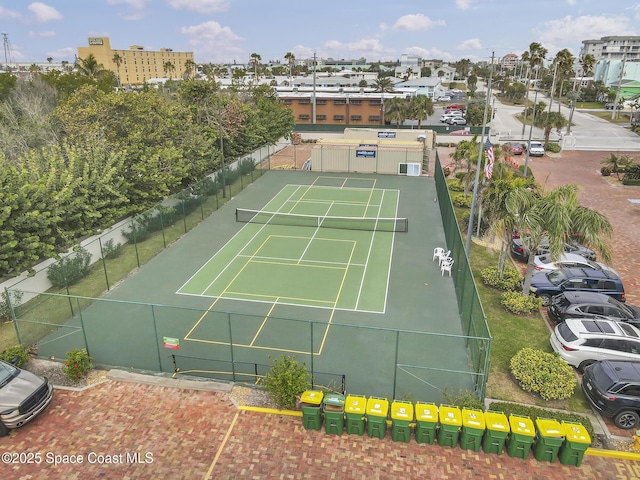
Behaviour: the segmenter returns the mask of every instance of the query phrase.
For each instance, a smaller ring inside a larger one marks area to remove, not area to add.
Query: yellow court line
[[[223,450],[234,427],[239,416],[239,412],[236,412],[231,424],[228,429],[222,442],[204,478],[206,480],[211,478],[212,472]]]
[[[308,350],[303,351],[299,350],[288,349],[276,347],[259,346],[246,344],[234,343],[233,346],[236,347],[240,347],[257,349],[261,350],[276,351],[299,354],[309,354]],[[195,339],[189,339],[190,341],[202,343],[206,344],[219,345],[223,345],[227,346],[231,344],[228,342],[224,342],[211,340],[199,339],[193,338]],[[314,352],[313,355],[320,355],[320,352]]]
[[[268,264],[277,265],[302,267],[319,268],[329,269],[342,270],[349,267],[327,266],[310,264],[290,263],[284,262],[280,262],[264,260],[253,260],[252,263]],[[293,258],[292,261],[296,261]]]
[[[285,300],[313,303],[331,304],[335,304],[335,300],[324,300],[303,298],[295,297],[279,296],[278,299]],[[250,297],[254,297],[272,299],[275,297],[272,295],[260,294],[241,292],[228,291],[227,293],[230,295],[234,295]],[[234,297],[224,297],[227,298],[238,298]],[[307,305],[305,305],[297,305],[303,307]]]
[[[319,178],[316,178],[312,184],[308,185],[306,190],[299,199],[297,199],[293,206],[292,206],[288,212],[289,213],[291,213],[295,208],[298,204],[306,195],[311,189],[317,180]]]
[[[225,288],[211,305],[207,309],[194,325],[184,338],[186,340],[190,340],[189,335],[194,331],[204,318],[211,310],[213,307],[221,298],[244,270],[251,261],[254,256],[260,251],[269,239],[269,235],[260,246],[255,250],[253,255],[247,259],[245,263],[230,282],[229,282]]]
[[[326,339],[328,335],[329,329],[336,311],[337,304],[339,300],[346,278],[348,271],[348,265],[345,270],[335,302],[334,307],[332,310],[328,323],[326,327],[324,335],[318,352],[318,356],[322,353]],[[347,263],[349,265],[353,256],[355,249],[355,243],[352,247],[351,254]]]
[[[278,303],[279,297],[273,302],[273,303],[269,311],[265,317],[264,318],[261,324],[254,337],[250,343],[249,346],[253,346],[257,338],[270,316],[272,312]]]

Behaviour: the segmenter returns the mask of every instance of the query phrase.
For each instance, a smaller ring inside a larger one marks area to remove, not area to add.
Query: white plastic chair
[[[436,247],[434,250],[433,259],[434,262],[437,258],[440,263],[441,256],[444,255],[445,251],[444,248],[440,247]]]
[[[445,252],[440,256],[438,263],[439,263],[439,266],[442,266],[442,264],[445,260],[450,259],[452,258],[450,256],[451,252],[450,250]]]
[[[451,277],[451,273],[453,264],[454,264],[454,260],[451,258],[446,258],[448,259],[443,260],[441,266],[441,275],[444,276],[445,271],[448,272],[450,277]]]

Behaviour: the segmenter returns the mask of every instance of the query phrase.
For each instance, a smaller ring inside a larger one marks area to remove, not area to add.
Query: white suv
[[[551,345],[556,353],[566,362],[582,371],[587,366],[599,360],[631,360],[640,361],[640,330],[630,324],[604,319],[568,319],[557,325],[550,339]]]
[[[440,117],[440,122],[448,123],[448,121],[454,118],[463,118],[463,114],[461,111],[455,110],[448,113],[443,114],[441,118]]]
[[[529,155],[532,156],[543,156],[545,153],[544,146],[542,142],[538,141],[531,141],[528,146],[529,150]]]

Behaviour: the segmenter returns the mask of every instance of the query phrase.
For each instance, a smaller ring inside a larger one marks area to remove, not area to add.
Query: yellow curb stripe
[[[235,415],[233,420],[215,456],[205,476],[205,480],[210,479],[213,470],[216,464],[218,459],[221,454],[232,431],[239,416],[239,411]]]
[[[640,454],[636,453],[619,451],[609,450],[604,449],[586,448],[585,455],[614,458],[626,460],[640,461]]]
[[[303,413],[299,411],[283,410],[268,408],[259,407],[243,406],[239,406],[238,410],[258,412],[258,413],[275,414],[302,417]]]

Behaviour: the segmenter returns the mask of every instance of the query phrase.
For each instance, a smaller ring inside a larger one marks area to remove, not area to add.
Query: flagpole
[[[484,151],[484,138],[487,120],[489,103],[491,91],[492,74],[493,70],[494,52],[492,52],[489,81],[488,80],[486,99],[484,112],[480,145],[479,151],[472,199],[471,210],[468,227],[465,249],[465,253],[468,258],[469,255],[471,240],[473,233],[474,215],[478,189],[479,181],[482,159],[482,155]]]

